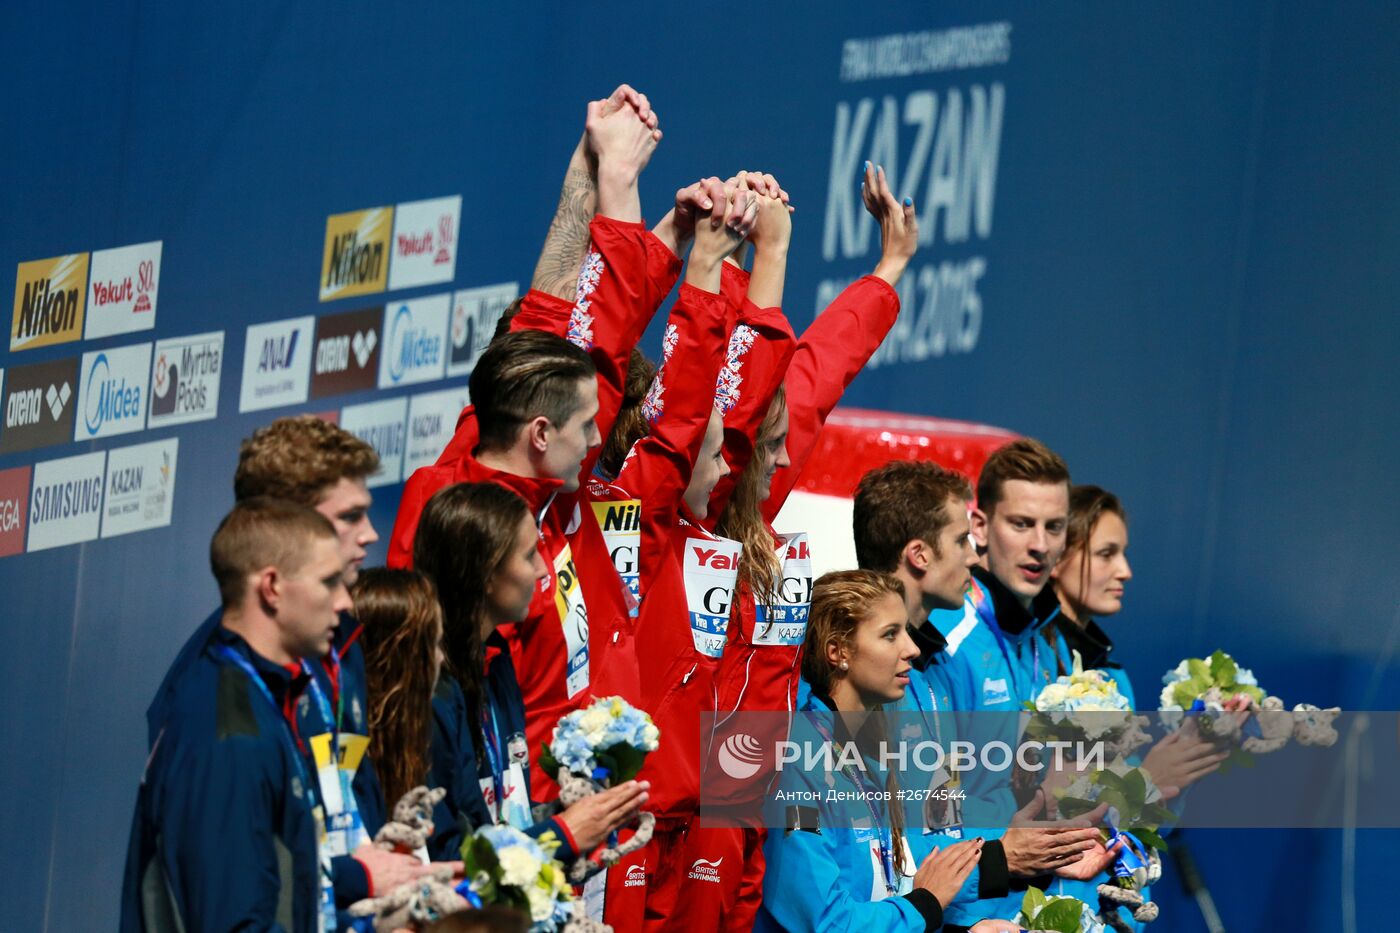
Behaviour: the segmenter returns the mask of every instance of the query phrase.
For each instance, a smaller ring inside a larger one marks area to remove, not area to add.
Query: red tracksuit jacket
[[[586,705],[595,695],[636,693],[636,662],[630,651],[632,626],[627,598],[586,493],[558,494],[559,481],[514,477],[485,470],[471,454],[477,435],[475,419],[464,410],[455,436],[435,465],[417,470],[406,484],[391,543],[390,566],[406,566],[411,562],[412,544],[421,510],[437,490],[460,481],[495,481],[514,489],[553,484],[553,499],[540,505],[541,551],[550,570],[525,621],[508,634],[526,709],[526,731],[532,759],[532,795],[538,802],[553,799],[558,790],[538,766],[538,755],[562,715]],[[630,352],[679,274],[680,260],[642,225],[598,217],[591,224],[592,241],[580,275],[578,295],[573,305],[535,291],[528,293],[512,328],[535,327],[559,333],[589,352],[598,370],[599,430],[606,436],[620,408]],[[588,477],[600,450],[594,449],[584,461],[579,475]]]

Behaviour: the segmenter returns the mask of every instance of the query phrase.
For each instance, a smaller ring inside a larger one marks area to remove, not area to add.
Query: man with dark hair
[[[316,684],[304,662],[328,653],[340,617],[351,605],[345,582],[346,565],[330,522],[311,508],[282,500],[255,498],[240,502],[221,523],[210,545],[210,564],[222,596],[220,623],[177,684],[173,701],[151,753],[138,797],[123,887],[121,928],[124,932],[177,930],[281,929],[300,933],[337,928],[335,870],[323,839],[331,791],[300,749],[306,742],[293,711]],[[380,881],[389,886],[431,869],[405,867]]]

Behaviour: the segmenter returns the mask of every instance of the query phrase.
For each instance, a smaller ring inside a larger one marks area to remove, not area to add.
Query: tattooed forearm
[[[596,211],[597,185],[592,173],[585,167],[571,163],[564,179],[556,212],[552,220],[533,275],[532,288],[572,302],[575,296],[577,277],[589,240],[589,225]]]

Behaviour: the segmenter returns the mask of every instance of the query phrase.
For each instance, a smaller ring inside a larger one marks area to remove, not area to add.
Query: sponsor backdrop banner
[[[187,11],[162,0],[111,5],[58,31],[44,6],[9,11],[3,60],[7,224],[0,231],[0,273],[11,276],[9,338],[0,348],[0,706],[0,782],[8,929],[63,931],[111,928],[145,739],[144,709],[175,651],[217,600],[205,555],[211,530],[228,507],[239,441],[275,417],[308,411],[339,420],[385,454],[371,518],[386,537],[407,471],[431,460],[452,430],[469,375],[506,303],[527,287],[589,100],[627,80],[650,95],[666,134],[641,183],[646,218],[660,220],[675,190],[701,176],[757,168],[777,173],[797,206],[784,305],[799,332],[842,287],[875,267],[881,238],[860,204],[859,171],[872,158],[919,208],[921,247],[901,285],[900,321],[845,403],[985,423],[1041,438],[1066,455],[1076,479],[1118,492],[1131,516],[1133,577],[1122,616],[1104,622],[1143,698],[1181,657],[1225,647],[1280,690],[1322,705],[1400,709],[1393,623],[1400,596],[1392,529],[1400,524],[1398,250],[1400,14],[1393,5],[1014,3],[713,5],[701,11],[724,48],[696,42],[695,10],[636,3],[581,19],[573,6],[391,5],[346,14],[328,3]],[[1186,830],[1230,930],[1334,928],[1342,905],[1339,832]],[[1391,833],[1362,834],[1354,862],[1359,926],[1389,922],[1378,897],[1400,856]],[[1165,906],[1159,931],[1199,929],[1191,904]],[[1298,898],[1259,898],[1284,882]],[[659,355],[659,321],[641,347]],[[1181,897],[1168,878],[1158,900]]]

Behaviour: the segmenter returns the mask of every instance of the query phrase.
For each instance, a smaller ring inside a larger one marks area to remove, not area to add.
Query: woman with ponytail
[[[888,740],[882,717],[884,704],[898,702],[903,696],[918,649],[908,633],[903,586],[893,575],[867,570],[827,573],[814,586],[801,667],[806,686],[792,733],[843,747],[853,743],[866,762],[864,769],[849,765],[829,772],[794,768],[784,771],[784,789],[813,806],[787,806],[784,815],[789,831],[769,833],[765,843],[766,869],[756,931],[858,931],[862,933],[935,930],[942,926],[942,907],[953,898],[978,861],[983,840],[969,839],[933,853],[915,870],[910,861],[897,775],[891,770],[882,784],[873,777],[883,771],[878,748]],[[831,789],[845,802],[832,802]],[[883,790],[892,804],[879,799]]]

